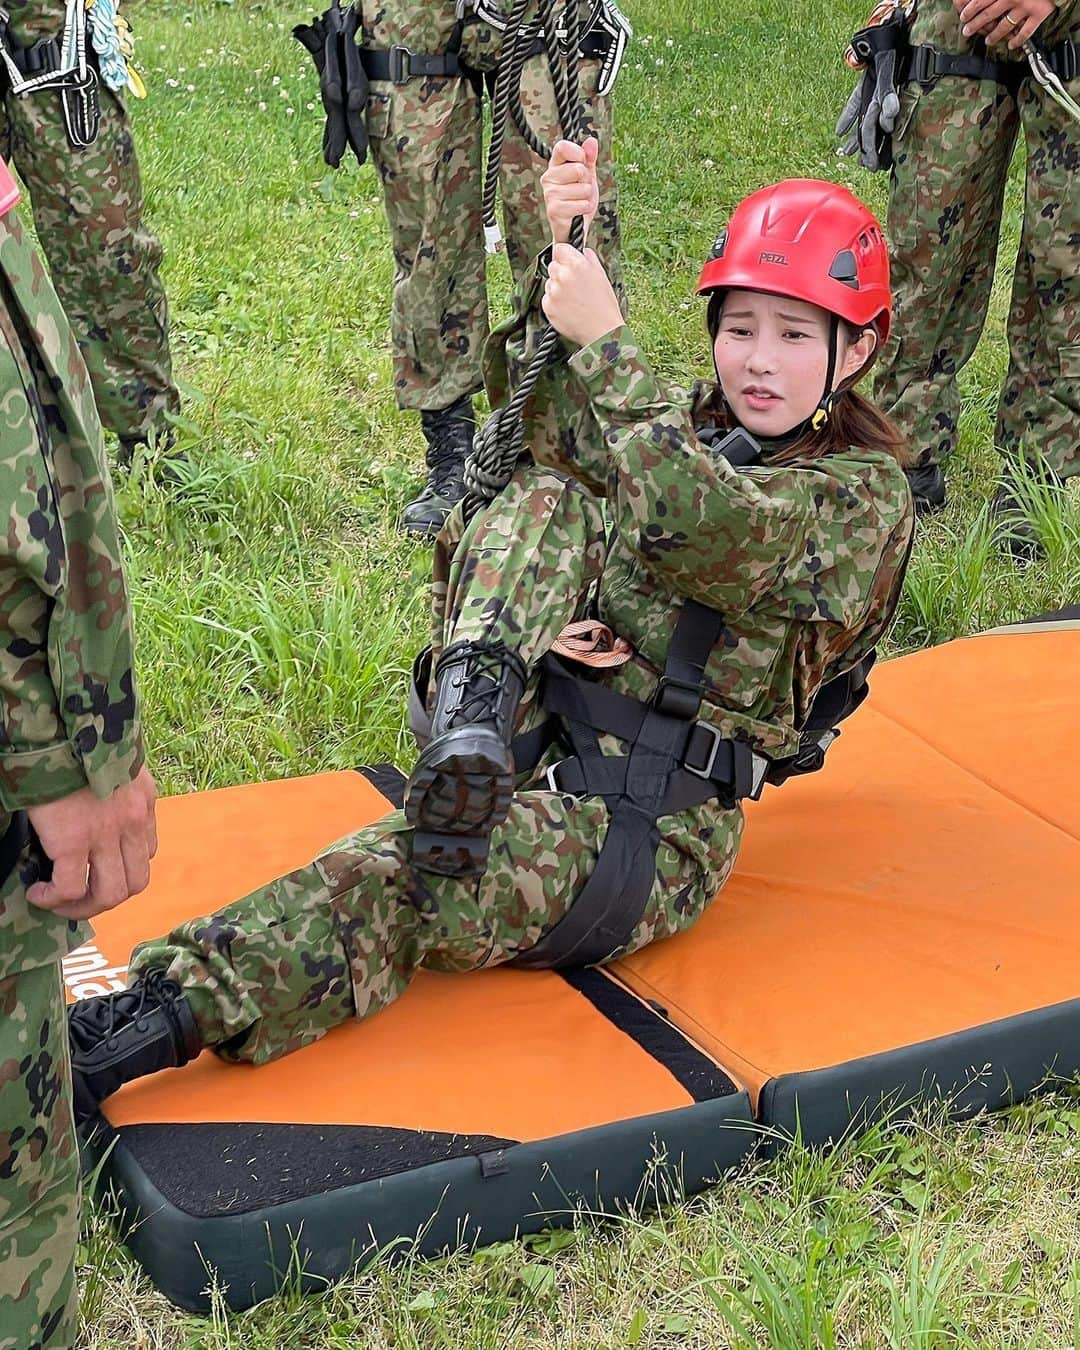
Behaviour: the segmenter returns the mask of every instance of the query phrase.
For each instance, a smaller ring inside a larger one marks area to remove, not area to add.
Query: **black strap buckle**
[[[388,78],[395,85],[403,85],[409,82],[412,77],[410,63],[414,54],[407,47],[400,45],[393,45],[388,50],[388,61],[389,65]]]
[[[696,717],[702,701],[702,689],[699,684],[685,681],[669,675],[662,675],[659,681],[653,699],[654,709],[663,715],[686,721],[693,721]]]
[[[736,800],[747,798],[757,801],[765,785],[770,759],[754,751],[748,743],[724,737],[716,727],[701,721],[695,721],[691,727],[681,763],[683,769],[697,777],[726,784]],[[695,748],[695,742],[703,733],[707,738],[703,762],[693,763],[690,758]]]
[[[706,722],[696,721],[691,726],[681,766],[688,772],[703,779],[713,779],[717,772],[717,761],[721,752],[721,747],[729,744],[717,728]],[[693,752],[695,740],[701,733],[707,737],[704,762],[696,765],[690,761],[690,756]]]
[[[908,76],[909,80],[919,83],[926,83],[936,78],[938,74],[937,67],[937,52],[934,47],[927,45],[921,45],[913,48],[911,52],[911,60]]]

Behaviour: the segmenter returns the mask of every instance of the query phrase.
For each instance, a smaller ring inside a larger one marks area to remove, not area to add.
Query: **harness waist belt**
[[[1015,94],[1024,80],[1031,77],[1032,72],[1026,60],[996,61],[977,53],[955,54],[946,53],[930,44],[911,47],[905,80],[909,82],[924,83],[946,76],[961,77],[993,81],[1003,85]],[[1066,82],[1075,79],[1080,71],[1080,44],[1074,41],[1065,41],[1043,53],[1045,61],[1059,78]]]
[[[414,52],[402,45],[396,45],[389,48],[360,48],[361,63],[369,80],[388,81],[396,85],[404,85],[413,79],[432,77],[454,77],[467,75],[456,52],[428,54]]]

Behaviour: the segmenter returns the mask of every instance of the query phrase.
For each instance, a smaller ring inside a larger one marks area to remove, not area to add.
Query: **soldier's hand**
[[[952,0],[960,19],[964,36],[982,36],[988,46],[1004,43],[1012,50],[1018,50],[1033,37],[1041,24],[1055,12],[1054,0]]]
[[[582,253],[566,242],[554,244],[542,306],[546,317],[562,337],[584,346],[621,326],[623,319],[618,299],[605,270],[596,253],[588,248]]]
[[[540,179],[553,243],[564,243],[569,240],[571,225],[575,217],[582,216],[586,235],[600,203],[596,168],[598,141],[590,136],[580,146],[568,140],[560,140],[554,145],[550,162]]]
[[[157,849],[155,810],[156,788],[150,773],[144,767],[133,781],[115,790],[107,800],[96,797],[88,787],[52,803],[28,809],[27,815],[53,865],[52,880],[29,886],[26,897],[32,904],[69,919],[85,919],[109,909],[146,888],[149,880],[149,864]]]

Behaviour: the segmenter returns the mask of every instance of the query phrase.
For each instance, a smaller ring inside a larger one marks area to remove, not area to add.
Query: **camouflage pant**
[[[96,141],[86,149],[73,148],[66,132],[59,95],[53,90],[0,100],[0,153],[10,160],[27,186],[39,235],[59,297],[81,346],[103,425],[125,440],[140,442],[163,425],[163,411],[177,411],[180,400],[171,373],[166,295],[159,275],[160,242],[144,225],[142,187],[129,120],[122,99],[100,86],[101,124]],[[62,32],[64,0],[26,0],[10,6],[14,35],[24,44]]]
[[[590,874],[606,835],[609,809],[596,797],[580,799],[529,785],[540,779],[540,769],[518,786],[507,822],[493,833],[487,872],[480,878],[457,880],[412,869],[409,854],[410,830],[397,812],[337,842],[314,862],[207,917],[195,919],[136,951],[131,971],[165,967],[185,990],[205,1042],[227,1057],[260,1063],[313,1041],[344,1019],[370,1015],[400,995],[418,970],[469,971],[506,962],[528,947],[565,914]],[[508,490],[467,529],[467,548],[451,556],[444,538],[437,564],[436,610],[445,616],[444,642],[468,638],[506,640],[532,665],[567,621],[579,612],[586,587],[603,560],[603,525],[597,504],[576,484],[551,471],[520,468]],[[628,945],[628,951],[692,925],[731,871],[741,832],[742,814],[712,803],[662,819],[654,882],[645,912]]]
[[[1008,320],[1009,364],[997,411],[996,444],[1004,453],[1042,459],[1064,476],[1080,472],[1080,198],[1075,190],[1080,163],[1080,127],[1029,78],[1015,100],[995,82],[951,77],[926,90],[915,84],[906,87],[897,137],[888,218],[897,322],[876,381],[876,401],[901,425],[922,465],[939,462],[955,449],[960,407],[957,375],[971,357],[983,328],[994,274],[1005,185],[1018,133],[1022,129],[1027,145],[1026,196],[1022,236],[1016,261]],[[1080,98],[1080,80],[1073,80],[1069,91]]]
[[[70,1350],[75,1341],[77,1292],[74,1265],[79,1226],[79,1165],[72,1113],[65,1002],[58,961],[0,979],[0,1350],[25,1350],[41,1347]]]
[[[482,387],[481,355],[488,333],[488,306],[481,204],[483,175],[483,99],[468,79],[418,79],[401,86],[374,82],[368,104],[367,122],[373,159],[381,177],[395,263],[391,325],[396,395],[400,408],[437,410]],[[539,180],[545,166],[508,119],[500,182],[507,256],[516,282],[549,240]],[[595,94],[600,63],[592,59],[581,63],[581,92],[591,128],[602,144],[599,166],[601,206],[589,238],[619,286],[619,228],[612,156],[612,116],[610,100]],[[550,74],[544,57],[527,61],[522,79],[522,102],[534,130],[549,145],[560,135]]]

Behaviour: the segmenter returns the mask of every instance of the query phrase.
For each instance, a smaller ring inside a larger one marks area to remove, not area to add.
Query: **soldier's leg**
[[[503,155],[500,185],[505,220],[507,254],[517,283],[538,254],[550,241],[540,180],[547,162],[532,151],[509,118]],[[597,165],[600,205],[587,242],[597,252],[622,300],[625,296],[620,251],[620,230],[613,153],[613,107],[611,95],[601,97],[596,91],[601,66],[598,60],[580,61],[580,88],[589,133],[600,141]],[[551,76],[545,55],[531,58],[523,67],[521,103],[535,133],[549,146],[562,136]]]
[[[89,148],[74,148],[68,139],[59,94],[53,90],[5,100],[12,160],[28,189],[35,221],[56,289],[83,352],[103,425],[118,435],[125,455],[154,436],[168,437],[165,413],[179,410],[179,396],[172,376],[166,295],[160,275],[161,245],[143,221],[143,193],[131,128],[123,100],[100,84],[101,123],[97,138]],[[13,11],[12,29],[21,42],[61,34],[65,7],[56,0],[31,0]]]
[[[1019,103],[1027,146],[1027,175],[1023,230],[1018,253],[1008,321],[1010,361],[998,411],[998,446],[1004,453],[1042,463],[1063,479],[1080,472],[1080,204],[1076,190],[1077,169],[1080,164],[1080,126],[1030,78],[1021,89]],[[1070,84],[1074,96],[1080,96],[1080,78]]]
[[[532,945],[566,914],[593,869],[607,831],[608,809],[599,798],[577,799],[557,792],[533,791],[516,795],[508,819],[495,833],[490,866],[481,877],[458,879],[422,873],[410,867],[407,826],[397,812],[335,844],[310,865],[213,914],[183,924],[166,937],[139,947],[132,960],[133,989],[78,1004],[70,1011],[76,1049],[75,1073],[110,1092],[126,1080],[164,1065],[149,1063],[136,1052],[139,1040],[153,1035],[157,1009],[140,1002],[140,1016],[126,1014],[151,975],[168,977],[198,1027],[198,1041],[229,1060],[262,1063],[315,1041],[341,1022],[371,1015],[401,995],[421,967],[460,973],[504,963]],[[667,818],[648,904],[629,944],[634,947],[689,926],[709,901],[732,866],[741,827],[741,814],[709,807],[707,820],[698,811]],[[91,1043],[79,1035],[78,1022],[110,1028]]]
[[[944,490],[939,466],[954,451],[960,410],[957,376],[973,353],[984,324],[994,270],[1005,183],[1018,123],[1015,103],[1000,85],[975,80],[944,78],[929,91],[910,84],[905,90],[894,150],[888,217],[895,312],[893,331],[875,379],[875,402],[899,424],[918,460],[910,475],[918,509],[930,510],[944,503]]]
[[[490,831],[506,817],[516,775],[511,738],[538,723],[536,664],[568,622],[580,616],[591,585],[603,566],[605,539],[599,502],[576,483],[555,471],[522,465],[494,502],[474,519],[454,547],[457,529],[437,545],[433,604],[437,629],[434,640],[430,735],[410,776],[405,803],[406,816],[416,830],[413,863],[454,875],[483,869]]]
[[[59,964],[55,962],[0,979],[0,1350],[24,1350],[31,1346],[68,1350],[75,1344],[77,1293],[74,1266],[79,1227],[79,1164],[71,1107],[71,1090],[64,996]]]
[[[471,396],[482,387],[480,360],[488,329],[485,271],[480,204],[482,113],[480,97],[468,79],[417,79],[401,86],[373,83],[366,114],[372,155],[381,180],[395,266],[391,318],[395,397],[400,408],[420,410],[429,478],[419,498],[407,506],[401,524],[411,534],[434,537],[465,490],[461,474],[475,432]]]

